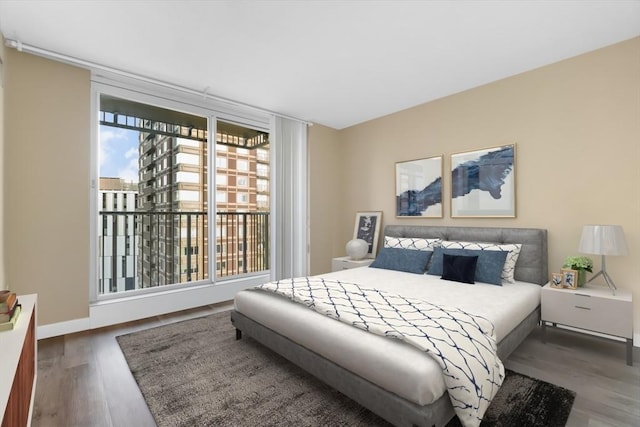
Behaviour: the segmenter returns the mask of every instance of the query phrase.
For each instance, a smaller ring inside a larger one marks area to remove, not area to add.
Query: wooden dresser
[[[30,425],[33,408],[33,401],[35,394],[37,367],[36,314],[37,294],[18,296],[18,301],[21,305],[22,311],[13,330],[5,331],[0,331],[0,413],[1,427],[21,427]]]

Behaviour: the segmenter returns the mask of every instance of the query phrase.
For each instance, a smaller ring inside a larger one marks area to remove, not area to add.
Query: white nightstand
[[[544,342],[547,323],[559,324],[585,330],[626,339],[627,349],[627,364],[632,366],[633,332],[633,305],[631,291],[619,289],[613,294],[609,288],[599,287],[583,287],[573,290],[552,288],[548,283],[542,288],[541,299],[541,319],[543,338]]]
[[[372,258],[367,258],[360,260],[353,260],[347,256],[342,257],[337,257],[332,259],[332,271],[338,271],[346,269],[350,269],[360,267],[368,266],[375,260]]]

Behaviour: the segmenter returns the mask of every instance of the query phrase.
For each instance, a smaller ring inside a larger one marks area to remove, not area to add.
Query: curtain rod
[[[233,106],[247,108],[261,112],[300,122],[309,126],[313,125],[310,121],[286,115],[262,108],[210,94],[208,93],[209,87],[207,86],[202,92],[182,86],[133,73],[63,54],[53,51],[22,43],[20,40],[9,39],[5,38],[5,46],[16,49],[19,52],[24,52],[80,67],[94,71],[99,70],[161,86],[194,95],[202,96],[218,102],[222,102]]]

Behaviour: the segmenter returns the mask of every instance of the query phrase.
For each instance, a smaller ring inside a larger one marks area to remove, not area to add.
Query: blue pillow
[[[383,248],[369,267],[377,268],[401,271],[419,274],[424,274],[428,262],[433,252],[429,251],[405,249],[393,248]]]
[[[427,273],[428,274],[441,276],[443,273],[443,254],[469,256],[478,256],[475,277],[475,281],[502,286],[502,273],[508,252],[506,251],[480,250],[458,249],[448,249],[437,247],[434,251],[432,258],[431,265]]]
[[[443,256],[443,271],[441,279],[459,282],[473,284],[475,283],[476,267],[479,256],[466,256],[450,255],[445,253]]]

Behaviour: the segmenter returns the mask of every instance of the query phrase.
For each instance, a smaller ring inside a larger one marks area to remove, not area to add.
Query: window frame
[[[207,202],[209,207],[207,213],[209,224],[209,242],[216,242],[216,227],[210,225],[216,222],[216,161],[215,138],[217,121],[229,122],[273,134],[273,115],[247,107],[236,105],[226,105],[209,98],[200,98],[180,90],[122,76],[92,73],[91,82],[91,116],[90,203],[90,243],[89,294],[91,304],[106,300],[119,299],[146,294],[150,294],[205,285],[219,284],[229,280],[240,280],[236,277],[217,279],[215,266],[218,262],[215,245],[208,246],[209,272],[209,279],[128,291],[115,294],[99,294],[98,257],[99,201],[99,125],[100,95],[103,94],[149,105],[183,112],[206,118],[208,122],[209,143],[207,160],[208,182]],[[253,284],[260,284],[270,277],[270,269],[263,272],[244,275],[241,279]],[[270,233],[274,232],[273,222]]]

